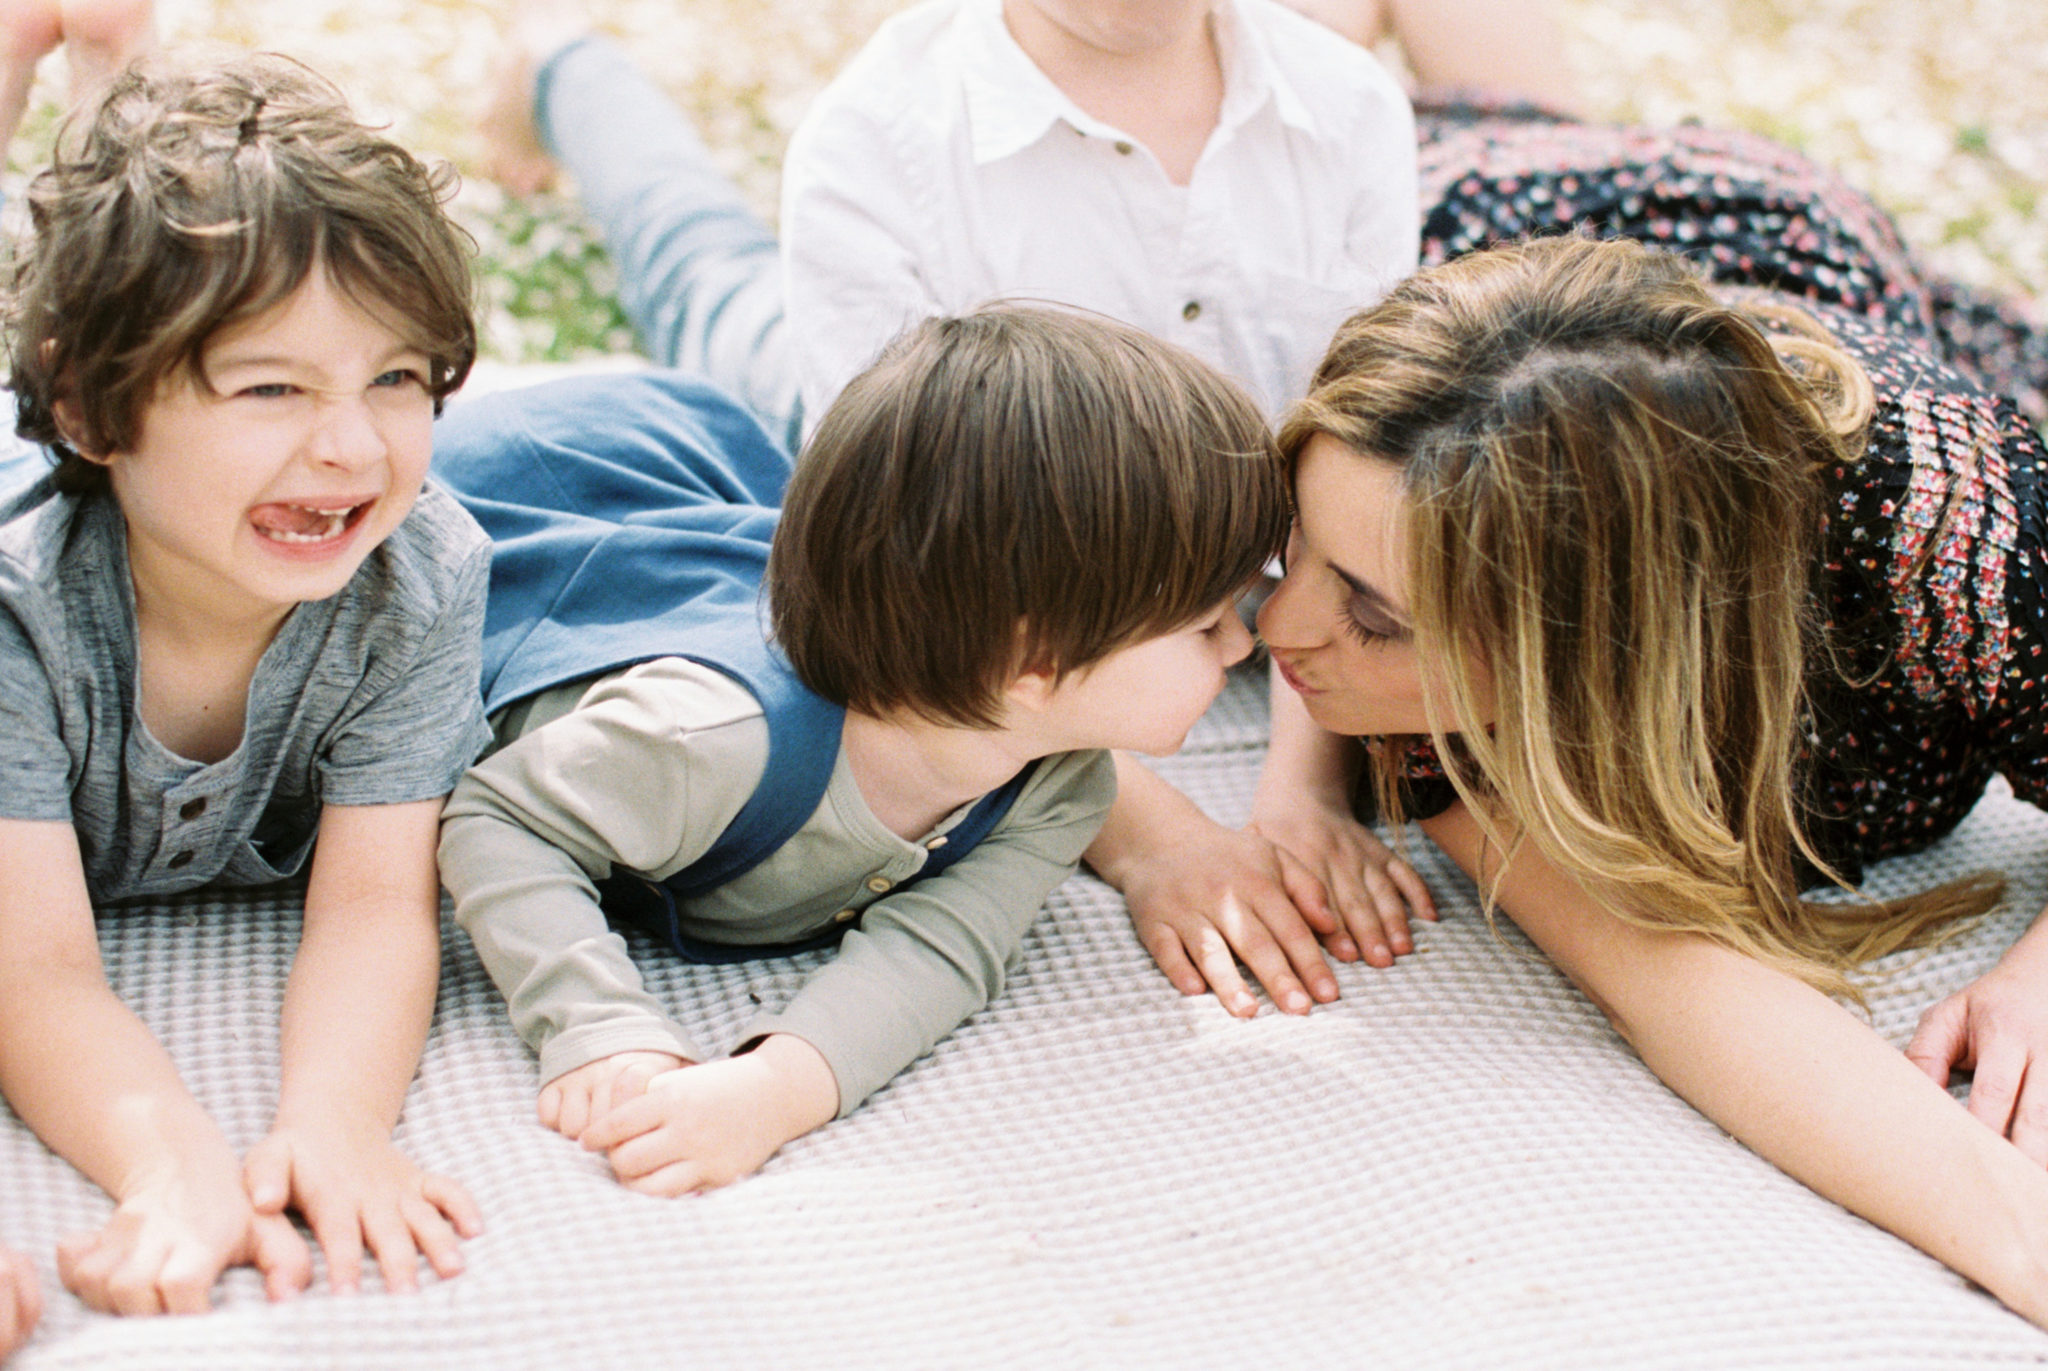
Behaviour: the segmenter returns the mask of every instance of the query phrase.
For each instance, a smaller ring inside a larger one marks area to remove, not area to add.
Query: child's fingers
[[[40,1285],[33,1262],[22,1253],[6,1252],[5,1260],[13,1290],[12,1321],[0,1335],[0,1353],[9,1350],[29,1333],[40,1319],[43,1307]]]
[[[571,1140],[579,1139],[591,1121],[590,1092],[585,1080],[577,1079],[564,1085],[561,1091],[557,1126],[557,1131]]]
[[[259,1215],[251,1223],[251,1259],[264,1278],[266,1297],[273,1302],[285,1300],[305,1290],[310,1283],[312,1273],[311,1254],[303,1238],[289,1220],[281,1215]]]
[[[87,1288],[101,1278],[95,1256],[100,1233],[80,1233],[61,1238],[55,1249],[56,1263],[61,1283],[77,1297],[96,1308],[105,1308],[104,1304],[87,1297]]]
[[[319,1213],[308,1212],[306,1216],[326,1261],[329,1287],[335,1293],[355,1293],[360,1289],[363,1253],[361,1220],[352,1205],[335,1212],[323,1206]]]
[[[665,1198],[672,1198],[699,1193],[711,1187],[706,1183],[702,1170],[695,1162],[680,1160],[640,1176],[619,1179],[623,1187],[636,1193]]]
[[[608,1151],[625,1141],[659,1127],[667,1120],[663,1102],[648,1094],[643,1094],[608,1113],[584,1132],[581,1141],[586,1150]]]
[[[445,1215],[461,1238],[473,1238],[481,1234],[484,1227],[480,1209],[465,1187],[454,1179],[434,1173],[424,1173],[419,1186],[424,1199]]]
[[[669,1130],[663,1129],[640,1134],[610,1149],[607,1157],[615,1176],[623,1182],[651,1175],[675,1163],[691,1161],[681,1140]]]
[[[546,1128],[559,1131],[559,1123],[563,1090],[558,1080],[547,1084],[539,1092],[536,1105],[539,1122]]]
[[[288,1140],[274,1133],[251,1149],[243,1162],[243,1183],[252,1207],[260,1214],[282,1214],[289,1200],[292,1169],[292,1155]]]
[[[610,1085],[607,1108],[616,1108],[644,1093],[650,1081],[656,1076],[679,1067],[681,1059],[649,1056],[636,1060],[615,1076]]]
[[[107,1309],[123,1315],[150,1315],[165,1312],[165,1302],[157,1283],[170,1256],[170,1241],[146,1229],[137,1236],[137,1241],[115,1260],[102,1283]]]
[[[408,1197],[401,1205],[401,1214],[410,1230],[413,1244],[440,1278],[449,1279],[461,1274],[465,1267],[460,1236],[441,1209],[421,1197]]]
[[[418,1253],[412,1230],[403,1216],[396,1210],[379,1206],[372,1212],[363,1215],[361,1225],[369,1251],[378,1264],[385,1290],[395,1293],[412,1293],[418,1290]]]
[[[225,1263],[199,1245],[188,1241],[174,1246],[166,1255],[154,1279],[154,1292],[164,1311],[173,1314],[198,1314],[207,1312],[211,1307],[210,1292]]]

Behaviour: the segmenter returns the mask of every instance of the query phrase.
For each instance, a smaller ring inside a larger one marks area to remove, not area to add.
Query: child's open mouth
[[[252,511],[249,519],[259,535],[276,542],[299,545],[317,544],[337,539],[358,523],[374,501],[353,504],[320,506],[279,503],[265,504]]]

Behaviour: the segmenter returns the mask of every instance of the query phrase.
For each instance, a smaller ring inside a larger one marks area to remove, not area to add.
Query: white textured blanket
[[[401,1123],[401,1141],[420,1162],[465,1180],[484,1209],[489,1232],[467,1246],[468,1273],[414,1296],[313,1294],[270,1307],[251,1272],[230,1274],[209,1317],[128,1321],[93,1315],[58,1289],[49,1254],[58,1236],[99,1223],[108,1202],[8,1117],[0,1125],[0,1236],[36,1254],[52,1307],[15,1368],[547,1368],[1228,1368],[1956,1367],[2048,1363],[2048,1337],[1908,1246],[1817,1197],[1744,1150],[1660,1085],[1581,997],[1506,924],[1497,939],[1478,916],[1470,887],[1418,839],[1418,854],[1447,914],[1393,970],[1341,969],[1342,1001],[1303,1018],[1229,1019],[1211,998],[1183,999],[1157,973],[1108,889],[1079,877],[1057,892],[1002,997],[855,1115],[789,1147],[757,1177],[695,1201],[642,1199],[533,1119],[534,1066],[459,932],[451,932],[435,1029]],[[276,1014],[298,922],[290,900],[200,897],[102,922],[109,971],[239,1146],[260,1137],[276,1095]],[[2041,905],[2048,882],[2048,818],[1998,793],[1937,852],[1878,871],[1885,891],[1988,865],[2013,875],[2009,906],[1955,945],[1901,965],[1872,1001],[1879,1029],[1902,1044],[1920,1009],[1988,965]],[[1242,821],[1263,747],[1263,692],[1242,674],[1169,773],[1222,819]],[[644,947],[649,979],[708,1043],[727,1044],[759,1004],[790,995],[813,958],[716,968],[682,966]]]

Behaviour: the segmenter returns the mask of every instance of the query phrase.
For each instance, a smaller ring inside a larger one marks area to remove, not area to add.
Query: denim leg
[[[705,376],[735,394],[794,452],[802,430],[794,360],[786,340],[777,246],[773,236],[716,166],[682,113],[609,40],[588,36],[551,55],[536,75],[533,119],[549,153],[574,177],[587,210],[619,266],[621,302],[649,354],[659,362]]]

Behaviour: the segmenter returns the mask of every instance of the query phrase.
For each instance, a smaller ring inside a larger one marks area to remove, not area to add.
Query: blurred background
[[[1556,0],[1589,112],[1599,117],[1665,123],[1690,119],[1749,128],[1783,140],[1838,169],[1896,214],[1906,239],[1949,275],[2048,305],[2048,0]],[[365,116],[387,122],[407,146],[452,160],[466,175],[456,213],[479,243],[486,354],[503,361],[560,361],[631,348],[630,334],[608,297],[611,268],[567,196],[511,201],[481,176],[474,124],[511,0],[158,0],[161,29],[169,43],[212,41],[290,52],[339,82]],[[585,7],[598,26],[626,39],[636,57],[697,119],[705,137],[757,206],[772,219],[783,143],[811,97],[901,0],[590,0]],[[15,186],[46,152],[66,94],[61,60],[46,61],[23,133],[9,151],[7,185]]]

